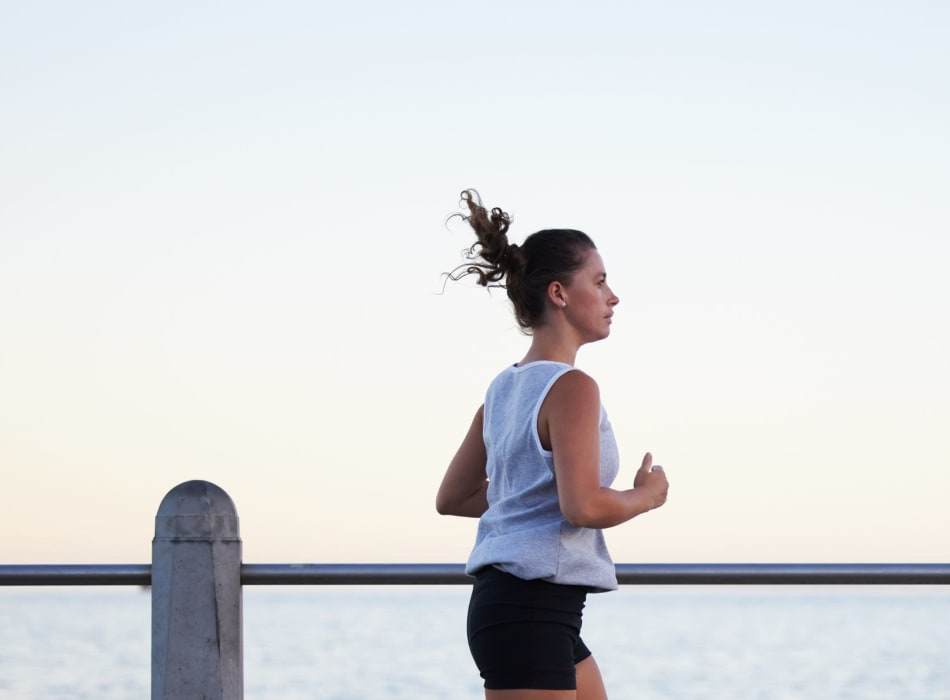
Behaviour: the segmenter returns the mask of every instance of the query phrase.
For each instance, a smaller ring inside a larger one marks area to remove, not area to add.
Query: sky
[[[947,562],[950,556],[950,200],[950,45],[946,40],[950,6],[942,2],[693,1],[481,2],[85,2],[0,2],[0,563],[148,563],[160,500],[176,485],[195,478],[214,482],[235,500],[247,563],[463,562],[474,540],[475,520],[437,516],[433,498],[444,471],[495,373],[522,358],[530,341],[517,328],[503,293],[443,280],[473,239],[452,214],[465,187],[513,214],[513,243],[543,227],[580,227],[596,241],[619,301],[610,339],[581,349],[577,364],[597,380],[622,452],[618,487],[628,487],[647,449],[672,481],[666,506],[606,532],[616,562]]]

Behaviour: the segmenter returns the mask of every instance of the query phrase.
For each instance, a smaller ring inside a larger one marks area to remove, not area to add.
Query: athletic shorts
[[[576,689],[575,665],[592,654],[580,637],[582,615],[588,587],[556,584],[539,580],[524,580],[491,567],[487,567],[476,574],[468,612],[467,629],[470,650],[487,689],[526,689],[569,690]]]

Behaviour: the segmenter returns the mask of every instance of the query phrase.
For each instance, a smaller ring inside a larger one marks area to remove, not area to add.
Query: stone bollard
[[[152,653],[151,700],[238,700],[243,698],[243,634],[242,627],[241,546],[236,509],[230,497],[216,485],[203,481],[188,481],[177,486],[166,495],[158,509],[153,544],[151,579],[152,615]]]

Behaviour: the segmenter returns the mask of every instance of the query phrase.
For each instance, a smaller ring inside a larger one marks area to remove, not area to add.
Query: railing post
[[[151,577],[152,618],[151,700],[178,700],[196,698],[207,700],[240,700],[243,696],[243,648],[241,570],[241,546],[236,509],[230,497],[216,485],[203,481],[188,481],[172,489],[164,498],[157,512],[153,545]]]

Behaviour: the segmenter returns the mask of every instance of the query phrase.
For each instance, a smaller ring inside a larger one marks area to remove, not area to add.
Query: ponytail
[[[464,253],[468,261],[445,275],[454,281],[473,274],[478,284],[485,287],[500,287],[505,289],[513,305],[515,315],[520,327],[526,331],[540,323],[544,312],[544,300],[548,284],[553,281],[569,282],[574,272],[582,266],[586,251],[595,248],[593,241],[583,232],[571,229],[550,229],[531,234],[520,246],[509,242],[507,233],[512,221],[510,215],[499,208],[492,208],[489,212],[483,205],[477,191],[470,189],[461,192],[461,202],[467,207],[469,214],[459,213],[454,215],[467,222],[475,232],[476,240]]]

